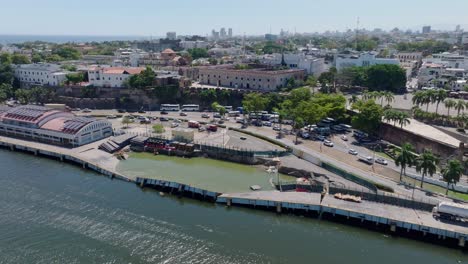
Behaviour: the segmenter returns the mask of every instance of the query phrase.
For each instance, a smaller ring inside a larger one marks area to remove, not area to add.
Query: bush
[[[164,126],[161,124],[155,124],[153,127],[154,134],[155,133],[160,134],[165,132]]]

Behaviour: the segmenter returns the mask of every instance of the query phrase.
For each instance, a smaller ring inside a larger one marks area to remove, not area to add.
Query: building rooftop
[[[41,126],[41,129],[56,131],[69,134],[74,134],[80,130],[81,128],[90,123],[94,121],[95,120],[91,118],[79,117],[60,117],[51,120]]]
[[[32,123],[36,123],[47,116],[52,114],[60,112],[46,107],[31,105],[27,105],[25,106],[21,106],[9,109],[0,116],[1,121],[6,119],[24,122]]]

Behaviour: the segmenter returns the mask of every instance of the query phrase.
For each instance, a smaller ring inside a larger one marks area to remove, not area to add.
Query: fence
[[[373,183],[369,181],[359,177],[342,169],[339,168],[325,162],[322,162],[321,164],[323,168],[344,178],[351,181],[370,189],[376,193],[377,193],[377,186]]]
[[[402,207],[414,209],[431,212],[436,204],[430,201],[418,200],[411,199],[411,198],[399,195],[384,193],[372,193],[365,190],[364,189],[342,188],[332,186],[328,186],[328,192],[331,196],[337,193],[347,194],[361,197],[364,200],[379,203],[392,205]],[[317,193],[321,193],[324,188],[322,185],[312,184],[299,184],[295,182],[281,182],[279,188],[282,191],[293,191],[298,189],[307,190],[311,192]]]

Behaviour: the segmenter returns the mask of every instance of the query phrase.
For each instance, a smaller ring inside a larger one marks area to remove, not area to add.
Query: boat
[[[252,190],[255,191],[261,190],[261,186],[257,185],[254,185],[250,186],[251,191]]]

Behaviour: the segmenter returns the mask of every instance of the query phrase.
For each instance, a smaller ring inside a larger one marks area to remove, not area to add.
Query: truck
[[[460,204],[451,202],[441,202],[433,208],[433,213],[434,217],[442,219],[460,221],[468,221],[468,205],[464,204]]]

